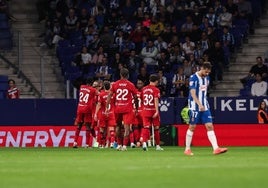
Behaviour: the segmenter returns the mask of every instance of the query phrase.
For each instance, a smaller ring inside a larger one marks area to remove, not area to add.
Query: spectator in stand
[[[160,95],[163,97],[165,97],[168,92],[166,91],[167,87],[167,79],[164,75],[162,70],[159,70],[158,73],[159,80],[158,87],[160,91]]]
[[[85,28],[84,33],[85,43],[87,47],[89,47],[91,43],[92,43],[94,39],[94,35],[96,34],[96,31],[95,31],[93,26],[91,25],[89,25]]]
[[[137,21],[135,29],[131,31],[129,38],[130,40],[134,42],[138,53],[139,52],[140,52],[142,48],[142,40],[143,36],[147,36],[148,37],[149,35],[147,31],[143,28],[141,23]]]
[[[75,10],[72,8],[70,8],[68,14],[65,18],[65,30],[67,34],[67,36],[72,33],[79,30],[79,20],[77,16],[75,14]]]
[[[130,52],[130,54],[127,59],[126,62],[127,69],[129,70],[130,76],[130,80],[135,80],[135,77],[138,72],[139,69],[142,62],[141,58],[137,55],[135,49],[131,49]]]
[[[134,3],[130,0],[126,0],[124,5],[123,5],[121,10],[122,14],[123,17],[127,20],[132,20],[134,18],[135,14],[135,9],[136,11]]]
[[[166,24],[164,28],[164,30],[161,36],[162,36],[163,41],[165,41],[168,45],[171,41],[171,37],[172,39],[173,33],[171,32],[171,28],[170,24]]]
[[[101,46],[99,46],[98,51],[93,55],[92,59],[92,63],[96,65],[97,65],[97,66],[102,64],[104,56],[105,57],[107,57],[107,53],[104,52],[104,48]]]
[[[114,42],[114,38],[113,34],[109,31],[109,27],[108,26],[104,26],[100,36],[100,40],[102,41],[102,45],[105,51],[108,51],[113,44]]]
[[[184,91],[183,86],[185,85],[186,75],[185,76],[183,67],[178,67],[177,72],[173,75],[172,84],[171,90],[170,93],[172,97],[183,97],[184,95]]]
[[[89,67],[92,62],[92,57],[90,53],[88,53],[88,51],[87,47],[84,46],[82,49],[81,57],[78,63],[78,65],[80,68],[83,74],[84,75],[88,73],[88,71]]]
[[[96,21],[95,17],[91,16],[90,17],[88,21],[88,26],[92,26],[94,30],[94,32],[99,32],[99,29],[97,23],[96,25]]]
[[[143,57],[143,62],[148,65],[151,65],[156,66],[157,64],[156,58],[158,53],[158,51],[156,47],[155,47],[152,39],[149,39],[148,42],[147,46],[142,49],[141,53],[142,59]]]
[[[142,21],[142,25],[147,31],[149,29],[152,21],[151,20],[150,13],[146,12],[144,16],[144,20]]]
[[[259,105],[257,113],[257,119],[259,124],[268,124],[268,118],[267,109],[267,105],[265,101],[261,101],[261,103]]]
[[[142,66],[144,67],[141,67],[139,73],[137,77],[138,80],[142,80],[144,84],[145,85],[149,84],[149,74],[147,72],[146,67]]]
[[[132,26],[130,25],[126,19],[127,18],[121,17],[120,22],[116,28],[116,30],[120,30],[124,32],[122,33],[129,35],[132,30]]]
[[[217,16],[216,15],[213,7],[210,7],[207,14],[206,15],[206,16],[208,19],[209,24],[214,27],[216,26],[217,22]]]
[[[170,58],[170,61],[172,65],[182,65],[182,63],[185,58],[185,53],[180,45],[175,45],[172,49],[170,56],[169,54]]]
[[[229,60],[231,56],[231,52],[234,52],[234,45],[235,43],[233,34],[229,32],[229,28],[226,26],[224,27],[223,28],[223,34],[221,38],[222,47],[224,51],[225,62],[225,66],[228,67],[229,65]]]
[[[162,50],[160,53],[160,57],[158,58],[157,59],[158,68],[156,69],[161,70],[165,73],[167,73],[171,71],[172,66],[169,60],[169,57],[167,53],[167,50]]]
[[[201,49],[203,53],[210,48],[212,44],[210,42],[207,36],[206,32],[203,31],[201,34],[200,45],[201,43]]]
[[[251,95],[254,96],[258,96],[256,97],[263,96],[267,96],[267,82],[262,80],[262,79],[261,75],[257,73],[255,76],[256,81],[252,84],[251,89]]]
[[[200,25],[202,22],[203,14],[201,13],[199,8],[198,5],[194,5],[194,6],[191,17],[192,17],[193,22],[197,25]]]
[[[161,35],[160,34],[154,42],[154,44],[157,48],[159,52],[163,50],[166,50],[167,48],[167,42],[164,41]]]
[[[80,26],[79,24],[79,28],[84,34],[84,32],[88,25],[89,15],[89,14],[86,8],[82,8],[80,12],[79,18]]]
[[[110,29],[114,30],[112,29],[117,28],[120,23],[120,16],[119,14],[116,10],[112,10],[110,14],[106,16],[106,25],[108,25]]]
[[[185,23],[183,23],[183,25],[181,27],[181,32],[185,35],[183,36],[189,35],[190,35],[190,34],[192,31],[194,22],[193,21],[191,16],[187,16],[186,19]]]
[[[215,43],[218,39],[217,35],[213,27],[211,26],[210,25],[207,29],[207,37],[209,41],[209,43],[213,45],[214,43],[215,45]]]
[[[106,10],[104,5],[103,5],[101,0],[96,0],[95,7],[94,5],[91,9],[91,13],[90,11],[91,16],[96,17],[98,15],[100,10],[104,12],[105,14]]]
[[[47,47],[51,48],[58,44],[59,40],[62,40],[64,34],[63,29],[60,24],[58,19],[55,18],[53,21],[47,21],[46,25],[46,29],[45,34],[44,41],[41,45],[40,43],[40,47],[45,46],[49,46]]]
[[[116,52],[111,58],[110,56],[109,63],[109,67],[111,67],[113,73],[112,75],[112,79],[110,80],[114,81],[120,78],[120,69],[123,67],[127,68],[126,67],[126,66],[123,58],[119,52]]]
[[[190,54],[193,54],[195,47],[195,43],[191,41],[189,36],[187,36],[185,37],[185,41],[182,45],[182,49],[186,52],[185,53],[188,58]]]
[[[100,47],[104,48],[102,46],[102,41],[101,41],[99,36],[101,36],[97,33],[94,33],[93,36],[93,40],[90,42],[89,42],[87,47],[90,51],[91,54],[93,54],[97,52]]]
[[[110,67],[108,65],[108,61],[107,57],[103,57],[102,60],[102,62],[98,67],[95,73],[95,76],[100,80],[110,80],[111,76]]]
[[[15,81],[13,79],[9,79],[11,80],[8,80],[8,83],[9,87],[7,91],[7,99],[19,99],[20,97],[20,91],[16,86]]]
[[[156,37],[160,35],[163,33],[164,29],[164,25],[157,17],[153,16],[152,19],[151,26],[150,24],[149,30],[151,35],[154,39],[158,38]]]
[[[128,37],[126,35],[125,37],[124,35],[123,40],[122,46],[119,52],[121,52],[121,53],[124,57],[128,57],[130,54],[131,50],[135,50],[135,46],[136,47],[134,42],[130,41]]]
[[[242,19],[246,19],[248,21],[249,25],[249,29],[251,34],[254,34],[254,21],[252,13],[252,9],[251,2],[250,2],[246,0],[239,0],[239,2],[237,3],[239,18]]]
[[[262,78],[262,80],[267,81],[268,77],[268,67],[265,65],[264,65],[262,57],[258,56],[256,59],[256,61],[257,63],[251,67],[250,71],[249,71],[248,75],[240,80],[243,85],[246,86],[248,84],[250,84],[250,82],[255,81],[255,76],[258,74],[260,74]]]
[[[105,19],[105,9],[104,9],[101,7],[97,8],[99,9],[98,13],[95,17],[96,21],[96,23],[99,29],[102,29],[104,26],[106,17]]]
[[[205,16],[202,20],[202,23],[200,25],[200,29],[203,31],[207,31],[208,29],[208,27],[214,27],[209,23],[209,19],[206,17]]]
[[[190,61],[188,59],[184,59],[183,64],[184,75],[188,78],[188,76],[189,78],[192,73],[192,65]]]
[[[189,35],[193,42],[196,42],[200,40],[201,38],[200,32],[201,34],[202,32],[202,31],[197,24],[194,23],[193,26],[192,31]]]
[[[233,18],[233,19],[237,19],[238,17],[238,8],[237,4],[234,3],[233,0],[227,0],[227,2],[226,6],[227,12],[231,13]]]
[[[223,12],[219,14],[218,21],[218,25],[222,27],[226,26],[230,28],[232,27],[232,14],[229,12],[228,12],[226,7],[224,5],[222,8]]]

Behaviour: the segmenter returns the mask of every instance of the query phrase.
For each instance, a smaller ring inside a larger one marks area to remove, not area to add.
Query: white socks
[[[207,131],[207,135],[210,142],[213,148],[213,150],[217,149],[219,147],[217,143],[217,139],[214,131],[213,130],[211,131]],[[185,150],[191,149],[190,148],[191,144],[193,135],[193,132],[192,131],[188,129],[186,133],[186,138],[185,143],[186,147]]]
[[[213,148],[213,150],[214,150],[218,148],[217,139],[214,131],[213,130],[211,131],[207,131],[207,135],[210,142]]]
[[[185,150],[191,149],[190,148],[192,140],[193,132],[192,131],[188,129],[186,133],[186,141],[185,142],[186,146]]]

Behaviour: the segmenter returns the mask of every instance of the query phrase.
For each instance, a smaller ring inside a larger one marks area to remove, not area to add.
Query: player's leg
[[[124,133],[123,142],[122,151],[126,151],[128,149],[126,149],[129,142],[129,137],[130,129],[130,125],[128,124],[124,124]]]
[[[202,118],[202,122],[204,123],[207,130],[207,135],[210,142],[213,148],[213,154],[219,154],[227,152],[228,149],[226,148],[221,148],[219,147],[217,142],[217,138],[214,131],[214,127],[213,125],[210,111],[207,111],[203,112]]]
[[[122,114],[115,114],[116,122],[116,136],[117,148],[115,149],[120,150],[121,150],[122,146],[122,131],[123,127],[122,120],[123,122],[122,118]]]
[[[126,148],[129,142],[130,125],[133,121],[133,113],[131,112],[127,113],[124,113],[123,115],[124,129],[125,129],[124,133],[123,144],[122,151],[128,150]]]
[[[134,135],[134,126],[136,125],[131,124],[130,127],[130,131],[129,135],[130,145],[131,148],[135,148],[137,146],[133,143],[135,142]]]
[[[152,122],[151,123],[151,118],[149,117],[143,117],[143,126],[141,134],[141,139],[140,139],[142,143],[142,147],[144,151],[148,151],[147,143],[150,138],[150,130]]]
[[[73,148],[77,148],[77,146],[78,148],[77,143],[79,136],[83,123],[83,114],[81,113],[77,113],[76,120],[75,119],[75,124],[77,127],[75,133],[74,143],[73,144]]]
[[[154,127],[153,132],[154,130],[154,137],[156,148],[156,150],[162,151],[164,149],[160,147],[160,130],[159,132],[160,124],[160,116],[157,117],[152,119],[152,126]]]
[[[184,154],[187,155],[191,155],[189,156],[193,155],[192,150],[191,152],[191,147],[192,139],[196,125],[198,121],[200,115],[199,112],[190,110],[189,116],[190,118],[189,126],[186,133],[185,144],[185,149]]]
[[[89,122],[85,122],[86,130],[86,147],[90,147],[90,141],[91,127],[91,123]]]
[[[113,148],[114,147],[115,137],[115,127],[113,126],[109,126],[108,128],[108,132],[110,144],[110,147]]]

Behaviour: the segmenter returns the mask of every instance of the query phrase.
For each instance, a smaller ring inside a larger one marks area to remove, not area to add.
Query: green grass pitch
[[[268,183],[268,147],[231,147],[227,153],[221,155],[213,156],[211,147],[193,147],[194,156],[183,156],[183,147],[164,147],[165,151],[156,151],[151,147],[147,153],[138,148],[133,149],[129,148],[126,152],[117,151],[113,149],[57,148],[0,148],[0,186],[3,188],[15,187],[22,188],[52,188],[67,187],[112,188],[179,188],[254,188],[266,187]]]

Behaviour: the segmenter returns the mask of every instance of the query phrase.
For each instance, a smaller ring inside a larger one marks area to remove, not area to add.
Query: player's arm
[[[96,108],[94,116],[94,120],[97,121],[98,119],[97,115],[101,107],[101,103],[99,102],[97,102]]]
[[[139,104],[138,98],[136,94],[133,95],[133,96],[135,108],[136,112],[137,110],[138,112]]]
[[[196,94],[196,89],[190,89],[190,93],[195,103],[199,106],[199,110],[202,111],[204,111],[205,108],[204,107],[200,101],[199,100]]]
[[[159,98],[154,98],[155,111],[155,115],[154,113],[153,118],[156,118],[159,114]]]
[[[107,113],[109,109],[109,106],[111,102],[111,98],[113,94],[113,93],[114,92],[110,91],[107,97],[106,104],[105,113]]]

